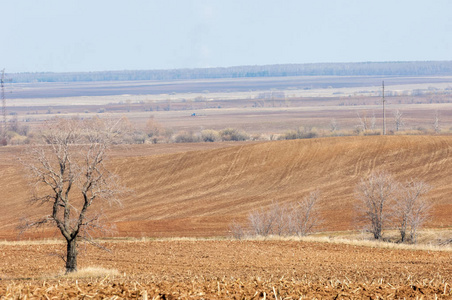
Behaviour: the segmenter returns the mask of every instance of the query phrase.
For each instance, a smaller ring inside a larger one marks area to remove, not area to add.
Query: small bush
[[[249,136],[245,132],[232,128],[228,128],[220,131],[221,140],[224,141],[244,141],[249,140]]]
[[[305,236],[315,231],[322,222],[317,209],[320,199],[320,193],[317,191],[311,193],[300,201],[290,204],[283,204],[276,202],[272,203],[266,210],[262,208],[255,210],[248,215],[249,227],[249,234],[256,236],[267,236],[271,235],[286,236]],[[234,222],[230,227],[231,234],[235,239],[240,239],[245,235],[245,231],[242,226],[238,225]]]
[[[297,131],[293,130],[288,130],[290,131],[286,131],[283,135],[278,138],[281,140],[293,140],[298,138],[298,136]]]
[[[377,130],[367,130],[363,132],[364,136],[374,136],[381,135],[381,132]],[[389,134],[391,134],[390,130],[388,133]],[[393,132],[392,133],[393,135]]]
[[[229,229],[233,238],[239,240],[243,239],[245,236],[245,229],[240,224],[235,221],[233,221],[233,222],[229,227]]]
[[[191,132],[188,132],[184,131],[182,132],[181,132],[175,136],[174,141],[176,143],[193,143],[198,142],[200,141],[200,137]]]
[[[28,137],[17,134],[10,138],[10,144],[13,145],[19,145],[28,144],[29,142]]]
[[[314,138],[318,137],[318,133],[311,128],[300,128],[297,130],[289,130],[279,137],[280,140],[286,140],[303,139],[307,139]]]
[[[201,137],[202,141],[207,142],[215,142],[221,140],[220,133],[214,130],[203,130],[201,133]]]

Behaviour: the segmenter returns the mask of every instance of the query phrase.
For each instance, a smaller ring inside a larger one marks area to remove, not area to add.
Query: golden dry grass
[[[216,149],[200,150],[156,155],[159,145],[143,147],[134,154],[134,145],[128,150],[120,150],[110,163],[113,170],[133,192],[125,197],[123,209],[106,207],[106,213],[110,220],[116,222],[120,236],[147,236],[228,236],[228,225],[235,219],[240,222],[246,221],[248,213],[258,207],[269,205],[272,201],[289,202],[298,200],[314,189],[321,190],[323,198],[321,209],[325,221],[322,230],[347,230],[359,228],[355,218],[354,206],[356,202],[354,195],[355,186],[362,177],[377,169],[385,169],[401,181],[418,177],[434,187],[430,194],[436,204],[429,227],[450,227],[452,223],[452,200],[449,196],[452,192],[450,181],[452,173],[452,136],[374,136],[370,137],[346,137],[255,143]],[[12,159],[18,148],[2,148],[0,154],[0,192],[2,196],[0,223],[0,237],[15,237],[13,230],[23,212],[41,213],[45,211],[44,206],[31,209],[26,201],[27,195],[21,170]],[[36,234],[52,236],[48,231]],[[120,151],[129,151],[126,155]]]
[[[114,269],[106,269],[108,268],[90,266],[90,267],[81,268],[75,272],[63,275],[63,278],[91,278],[100,277],[119,276],[121,275],[118,270]]]
[[[255,237],[251,237],[243,239],[245,240],[266,241],[295,241],[310,242],[334,244],[339,244],[355,246],[374,248],[391,249],[398,250],[427,251],[431,251],[452,252],[452,246],[448,245],[443,246],[435,244],[430,243],[426,244],[422,243],[418,244],[407,244],[390,242],[368,239],[357,239],[341,237],[313,236],[296,237],[292,236],[267,236],[265,237],[259,236]]]

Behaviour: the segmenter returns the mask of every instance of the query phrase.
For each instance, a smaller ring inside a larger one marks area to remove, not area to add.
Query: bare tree
[[[417,241],[417,231],[429,217],[429,211],[431,208],[431,202],[424,196],[430,191],[430,187],[422,181],[416,181],[412,180],[408,182],[400,189],[396,199],[394,214],[394,220],[401,235],[401,241],[405,243],[408,231],[409,231],[409,238],[411,242],[416,243]]]
[[[267,236],[268,235],[273,234],[281,236],[288,235],[293,235],[304,236],[312,232],[321,222],[318,211],[318,204],[320,197],[320,193],[315,191],[301,201],[291,205],[287,205],[275,202],[266,210],[262,209],[253,211],[248,218],[250,225],[251,233],[255,235]]]
[[[439,133],[441,131],[440,124],[440,119],[438,111],[435,111],[434,121],[433,124],[433,128],[435,132],[435,133]]]
[[[240,240],[244,237],[246,233],[244,227],[235,220],[230,224],[229,229],[229,230],[231,234],[234,239]]]
[[[283,236],[287,234],[288,230],[288,226],[289,210],[287,206],[288,205],[281,204],[277,202],[276,202],[274,203],[273,203],[268,212],[269,216],[268,220],[269,219],[273,220],[273,224],[272,228],[271,233],[281,236]]]
[[[48,206],[51,213],[32,221],[27,221],[22,226],[23,230],[36,226],[52,225],[58,228],[67,243],[65,260],[66,266],[66,273],[77,271],[77,244],[79,240],[90,240],[92,232],[102,228],[100,220],[101,214],[91,208],[93,204],[100,208],[106,203],[120,203],[118,197],[122,190],[117,177],[106,169],[105,162],[109,148],[121,132],[120,121],[107,121],[96,118],[91,120],[83,120],[75,119],[69,120],[57,119],[47,123],[41,135],[43,144],[30,146],[26,157],[22,161],[28,171],[30,185],[33,189],[32,202]]]
[[[398,131],[402,128],[401,127],[405,125],[404,122],[403,117],[402,117],[403,115],[398,109],[393,112],[394,118],[395,127],[396,131]]]
[[[375,239],[382,239],[382,230],[391,219],[391,205],[394,200],[395,193],[397,190],[398,185],[390,175],[384,172],[374,172],[365,179],[362,179],[358,185],[356,191],[356,197],[360,200],[358,208],[363,220],[367,223],[369,227],[367,230],[372,233]]]
[[[290,213],[289,232],[299,236],[304,236],[312,232],[321,222],[321,220],[318,211],[318,204],[320,200],[320,191],[311,192],[311,193],[301,201],[297,202],[292,208]]]
[[[273,202],[268,209],[265,210],[262,208],[258,210],[255,210],[249,214],[248,219],[250,223],[250,227],[252,234],[256,235],[265,236],[269,235],[274,234],[281,236],[285,235],[288,231],[289,217],[288,207],[285,205],[277,202]]]
[[[274,215],[267,211],[261,208],[260,210],[255,210],[249,214],[248,219],[250,223],[250,227],[253,235],[266,236],[272,234],[273,230],[274,222]]]
[[[164,130],[163,126],[154,119],[154,116],[151,116],[146,123],[145,130],[145,132],[150,139],[151,137],[152,143],[156,144],[163,134],[165,129]]]
[[[370,128],[373,132],[376,128],[376,119],[375,114],[373,111],[372,114],[370,121]]]
[[[369,128],[369,121],[367,117],[367,112],[364,112],[362,118],[361,115],[358,111],[357,113],[357,116],[359,124],[357,126],[358,129],[361,129],[361,131],[367,131]]]
[[[332,132],[336,132],[338,129],[338,124],[335,118],[333,118],[330,123],[330,131]]]

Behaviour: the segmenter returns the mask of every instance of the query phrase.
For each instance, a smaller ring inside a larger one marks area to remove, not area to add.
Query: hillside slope
[[[449,180],[452,176],[452,136],[376,136],[371,137],[347,137],[269,142],[215,149],[156,155],[147,155],[141,150],[138,156],[117,156],[110,161],[112,168],[122,179],[124,183],[132,190],[124,200],[122,210],[115,207],[105,208],[109,219],[116,222],[120,236],[192,236],[225,235],[232,220],[245,221],[249,212],[258,207],[269,205],[273,201],[288,202],[300,199],[311,191],[319,189],[323,197],[321,209],[325,219],[324,230],[344,230],[356,228],[354,205],[354,190],[358,181],[375,169],[383,169],[395,175],[398,180],[420,178],[435,187],[429,195],[437,201],[431,226],[452,226],[452,185]],[[5,160],[7,156],[0,152],[0,195],[8,197],[1,202],[0,235],[11,229],[17,222],[22,210],[26,209],[26,190],[19,185],[23,181],[17,167]],[[37,213],[44,208],[37,207]]]

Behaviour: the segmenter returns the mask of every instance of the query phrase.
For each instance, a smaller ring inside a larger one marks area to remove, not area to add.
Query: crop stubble
[[[80,267],[94,266],[118,270],[122,276],[103,276],[96,278],[82,278],[74,279],[55,276],[63,267],[62,260],[48,254],[62,249],[64,244],[36,245],[0,245],[2,260],[0,272],[0,293],[5,296],[52,297],[80,297],[84,295],[100,299],[109,296],[128,298],[160,297],[164,299],[173,298],[253,298],[257,299],[278,297],[293,299],[304,297],[333,298],[337,296],[341,298],[372,297],[378,296],[392,298],[407,297],[452,298],[451,279],[452,273],[450,252],[399,250],[394,250],[347,245],[291,241],[170,240],[160,241],[125,241],[104,243],[112,252],[106,252],[89,246],[80,258]]]

